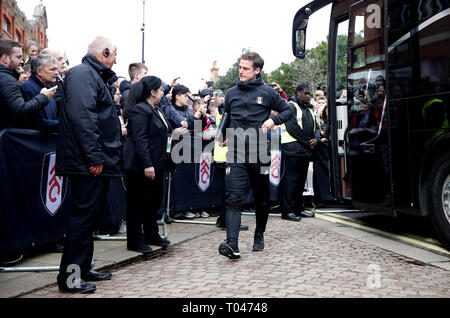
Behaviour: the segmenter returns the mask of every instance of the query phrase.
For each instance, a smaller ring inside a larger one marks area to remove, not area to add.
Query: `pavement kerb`
[[[94,241],[94,255],[95,263],[93,268],[97,271],[107,271],[123,267],[137,262],[150,260],[165,254],[165,249],[160,247],[152,246],[153,252],[145,256],[139,253],[126,250],[126,241]],[[56,280],[57,272],[38,272],[16,273],[10,273],[0,272],[0,298],[14,298],[23,296],[45,288],[55,286]],[[172,247],[186,242],[216,231],[223,231],[212,225],[186,225],[184,229],[171,233],[170,230],[171,225],[169,223],[169,238]],[[39,264],[36,265],[38,257],[31,259],[24,263],[18,264],[16,267],[43,266]],[[55,262],[52,266],[58,266],[61,255],[56,253],[51,255]],[[243,222],[252,220],[255,216],[242,216]]]

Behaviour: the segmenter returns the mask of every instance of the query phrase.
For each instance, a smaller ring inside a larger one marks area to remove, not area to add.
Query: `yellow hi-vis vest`
[[[284,123],[281,127],[281,144],[285,144],[295,142],[299,141],[293,137],[289,134],[285,125]],[[303,125],[302,121],[303,117],[303,113],[300,107],[297,103],[291,101],[291,102],[288,103],[294,105],[297,111],[297,120],[299,125],[303,130]],[[310,112],[314,122],[314,133],[316,130],[316,122],[314,112],[312,109],[308,108],[309,112]]]
[[[228,148],[226,147],[220,147],[218,143],[218,142],[215,143],[214,152],[214,161],[219,162],[226,163],[227,161],[226,157],[227,157]],[[222,115],[217,113],[216,125],[218,128],[222,119]]]

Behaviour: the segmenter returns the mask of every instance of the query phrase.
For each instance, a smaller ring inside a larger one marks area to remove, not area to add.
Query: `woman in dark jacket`
[[[126,174],[127,202],[127,249],[146,254],[152,251],[148,244],[166,247],[171,243],[160,236],[157,221],[157,212],[162,204],[164,181],[164,174],[168,140],[169,134],[171,129],[163,114],[156,105],[158,105],[164,93],[161,80],[153,76],[143,78],[139,83],[132,86],[128,95],[124,112],[124,118],[128,123],[128,135],[124,144],[124,163]]]

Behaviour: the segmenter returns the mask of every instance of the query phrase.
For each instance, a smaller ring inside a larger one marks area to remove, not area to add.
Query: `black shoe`
[[[248,231],[249,229],[249,227],[245,225],[241,225],[240,227],[240,231]]]
[[[219,247],[219,253],[224,256],[228,257],[230,259],[234,260],[239,259],[241,258],[239,250],[237,244],[231,244],[227,241],[223,242],[222,242]]]
[[[82,275],[82,279],[85,281],[102,281],[111,280],[112,276],[112,274],[110,273],[102,273],[92,270],[91,270],[86,274]]]
[[[144,255],[149,254],[153,251],[152,248],[144,244],[143,244],[139,246],[128,246],[127,248],[128,250],[144,254]]]
[[[157,237],[154,237],[146,240],[145,242],[146,244],[158,246],[163,247],[167,247],[172,243],[168,240],[164,239],[158,235]]]
[[[86,283],[84,280],[80,279],[79,285],[77,288],[77,286],[70,288],[68,287],[66,282],[62,283],[58,282],[59,291],[62,293],[72,293],[83,294],[92,293],[96,291],[96,286],[92,284]]]
[[[313,218],[315,217],[315,213],[313,212],[307,211],[303,210],[305,211],[301,211],[300,214],[303,217],[309,218]]]
[[[226,225],[222,223],[216,223],[216,227],[217,227],[224,230],[226,229]],[[241,225],[240,227],[240,231],[248,231],[249,229],[249,227],[245,225]]]
[[[281,218],[286,220],[293,221],[297,222],[301,220],[301,217],[296,215],[297,214],[291,213],[287,213],[289,214],[282,214]]]
[[[0,266],[11,266],[19,263],[23,260],[24,256],[23,254],[19,253],[17,254],[13,254],[0,258]]]
[[[255,252],[259,252],[264,251],[265,246],[264,245],[264,234],[262,233],[255,233],[254,240],[253,251]]]

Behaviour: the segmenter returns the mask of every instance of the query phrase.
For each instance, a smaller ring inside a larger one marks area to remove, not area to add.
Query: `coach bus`
[[[331,7],[328,41],[328,91],[330,124],[332,128],[330,154],[330,164],[332,191],[336,198],[343,200],[350,199],[356,208],[390,214],[406,213],[421,216],[430,216],[437,233],[446,245],[450,247],[450,130],[449,126],[450,104],[450,0],[316,0],[297,11],[293,25],[293,54],[299,58],[307,57],[306,39],[311,32],[308,28],[308,22],[319,10]],[[346,45],[337,45],[343,41]]]

